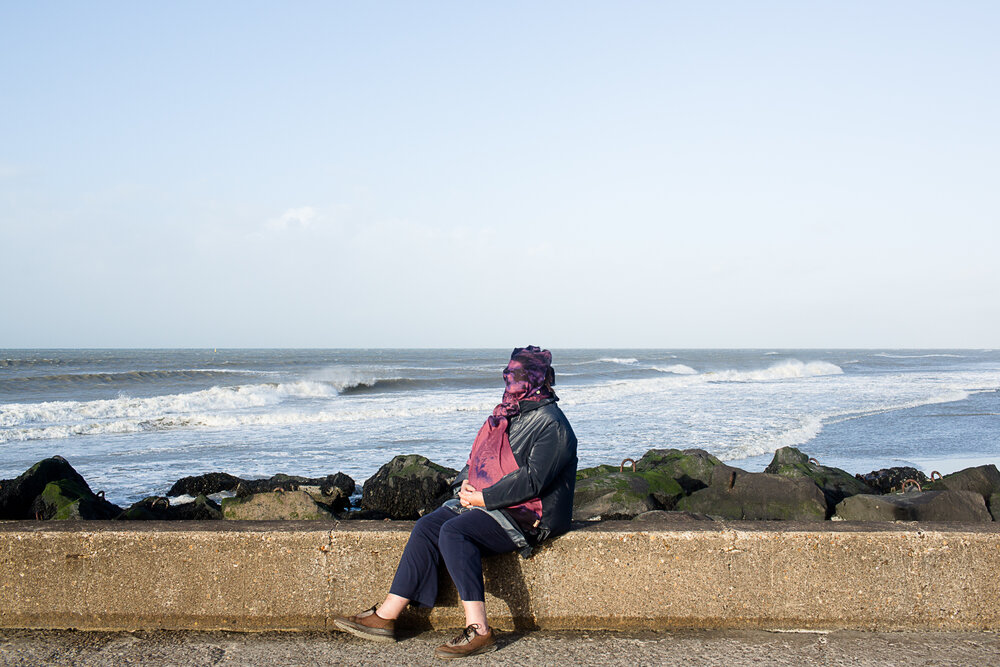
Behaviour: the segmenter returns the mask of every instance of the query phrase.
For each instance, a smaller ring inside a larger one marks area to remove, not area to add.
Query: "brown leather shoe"
[[[340,629],[366,639],[382,642],[395,642],[396,640],[394,628],[395,624],[394,620],[383,619],[375,613],[377,607],[373,607],[356,615],[348,617],[334,617],[334,624]]]
[[[479,635],[476,631],[479,624],[472,624],[464,629],[458,636],[435,649],[435,656],[444,659],[456,659],[485,653],[496,649],[495,637],[492,628],[484,635]]]

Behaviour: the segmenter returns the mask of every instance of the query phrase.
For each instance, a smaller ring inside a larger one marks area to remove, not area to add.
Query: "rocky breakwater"
[[[824,466],[795,448],[780,448],[764,472],[753,473],[728,465],[703,450],[651,449],[635,462],[628,460],[620,466],[603,465],[578,470],[573,517],[578,521],[634,519],[644,521],[768,520],[935,521],[978,522],[995,520],[1000,514],[1000,473],[994,465],[966,469],[932,481],[912,469],[894,468],[853,476],[840,469]],[[322,477],[304,477],[280,474],[264,479],[246,479],[219,471],[178,479],[163,496],[149,496],[124,509],[106,500],[64,459],[56,456],[39,462],[14,480],[0,480],[0,519],[242,520],[413,520],[437,508],[452,494],[457,471],[415,454],[396,456],[365,481],[359,501],[354,480],[340,472]]]
[[[895,521],[903,520],[973,522],[991,521],[1000,514],[1000,474],[993,465],[967,469],[932,482],[920,474],[928,489],[911,481],[919,471],[908,468],[892,468],[856,476],[835,467],[824,466],[794,447],[779,448],[764,473],[753,473],[729,466],[702,450],[653,449],[632,465],[611,466],[605,465],[579,470],[574,505],[574,520],[625,519],[675,521],[706,520],[781,520],[820,521],[827,520]]]

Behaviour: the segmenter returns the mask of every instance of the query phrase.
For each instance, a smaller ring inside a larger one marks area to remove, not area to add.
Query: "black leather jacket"
[[[540,401],[521,401],[521,412],[509,420],[508,434],[513,456],[520,467],[483,490],[485,509],[501,523],[524,556],[529,555],[532,547],[545,539],[566,532],[570,527],[577,466],[577,439],[564,414],[553,398]],[[537,531],[523,531],[504,509],[537,497],[542,502],[542,517]],[[467,479],[468,469],[466,465],[453,483],[456,495],[462,481]],[[457,510],[453,501],[448,504]]]

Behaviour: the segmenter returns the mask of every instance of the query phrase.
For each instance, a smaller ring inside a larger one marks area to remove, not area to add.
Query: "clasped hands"
[[[484,507],[485,504],[482,492],[475,489],[467,480],[463,480],[458,496],[462,507],[473,507],[477,506]]]

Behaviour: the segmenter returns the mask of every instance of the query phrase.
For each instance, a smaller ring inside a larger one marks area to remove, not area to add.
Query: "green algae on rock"
[[[412,454],[397,456],[383,466],[363,484],[361,510],[382,511],[394,519],[415,519],[438,506],[445,500],[458,471],[439,465],[420,455]]]
[[[821,521],[826,518],[826,502],[823,493],[810,479],[794,479],[766,473],[751,473],[722,464],[714,468],[710,486],[681,499],[675,509],[706,514],[710,516],[739,520],[784,520]]]
[[[876,491],[853,475],[839,468],[823,466],[813,462],[807,455],[793,447],[783,447],[776,451],[772,460],[764,472],[792,479],[808,479],[815,483],[822,491],[827,505],[827,517],[832,516],[838,503],[848,497],[859,494],[871,494]]]

